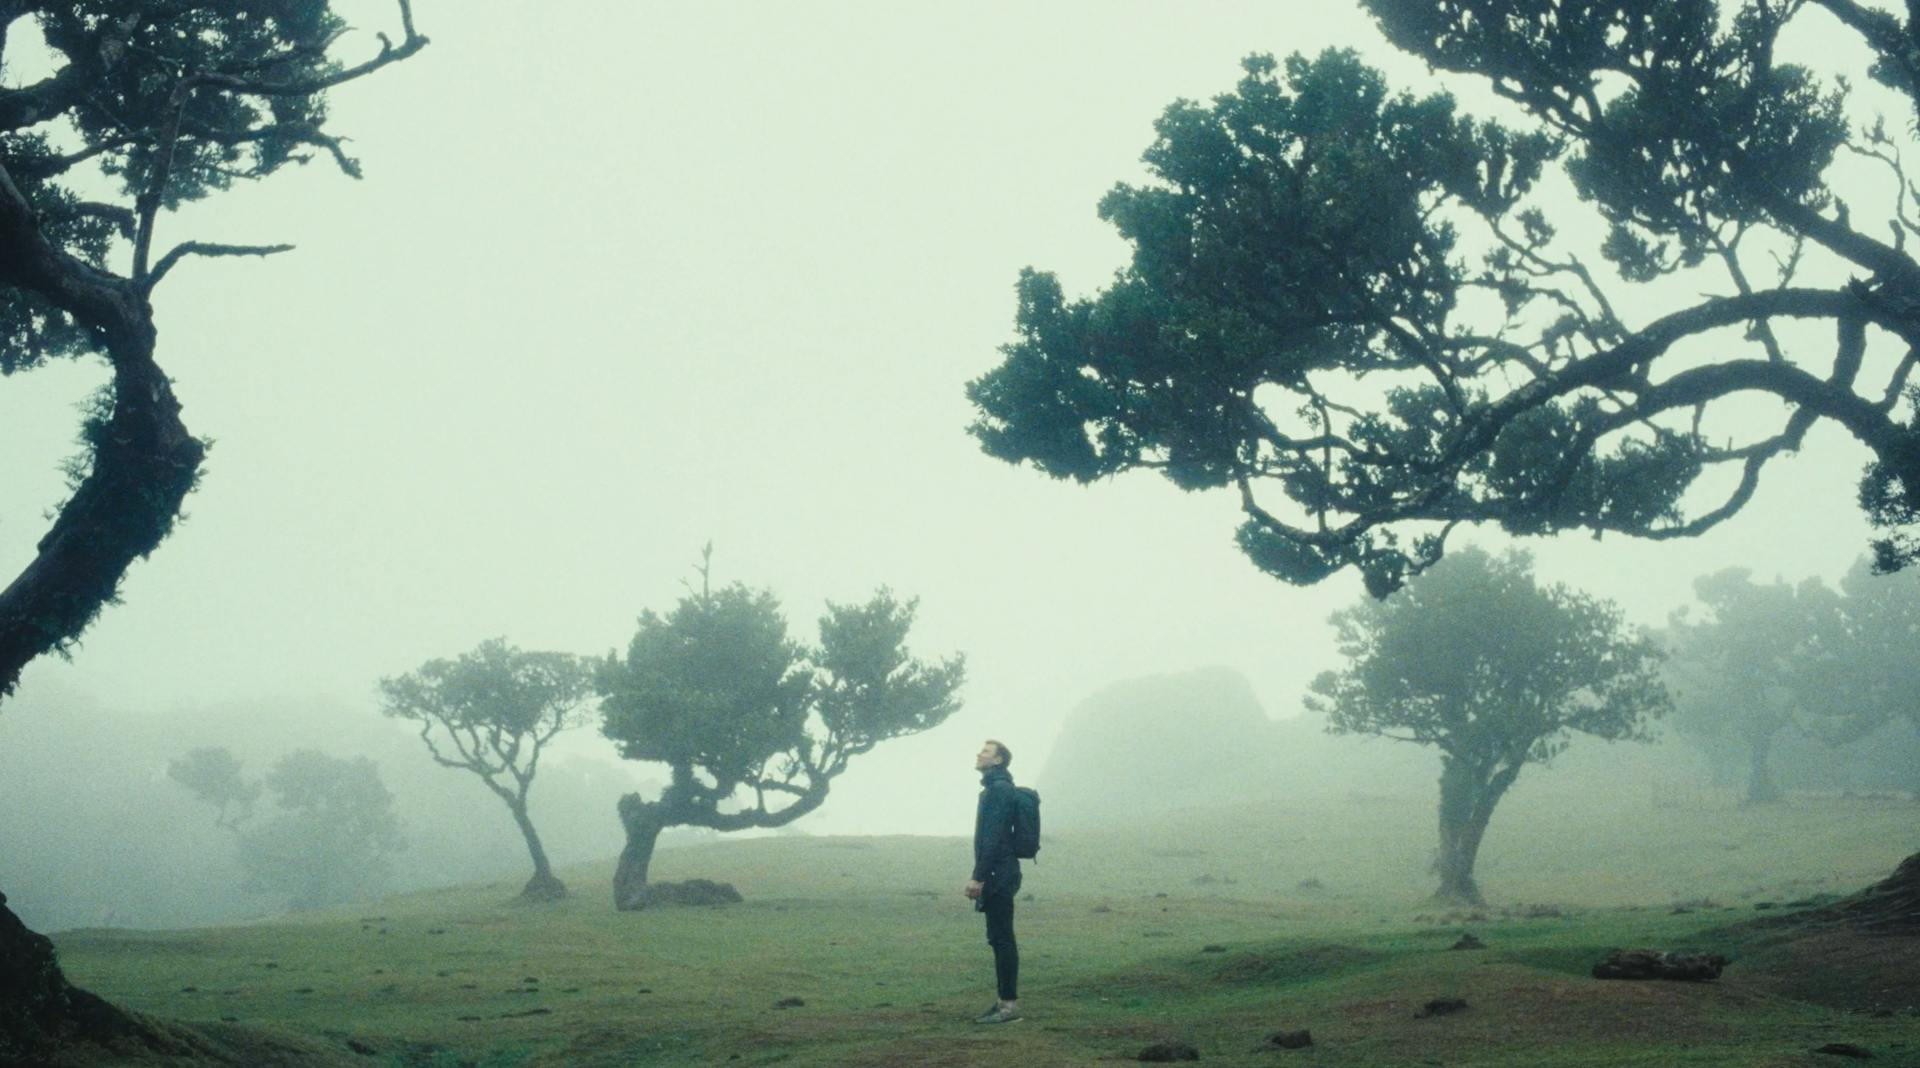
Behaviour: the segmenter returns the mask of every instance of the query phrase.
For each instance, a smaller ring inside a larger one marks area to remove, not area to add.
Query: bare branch
[[[1903,393],[1907,381],[1920,359],[1920,348],[1910,347],[1900,363],[1890,377],[1883,397],[1876,407],[1883,412],[1891,411]]]
[[[188,241],[176,246],[163,256],[145,280],[143,289],[150,292],[179,261],[190,255],[217,257],[242,256],[268,256],[292,250],[295,246],[287,244],[260,246],[247,246]]]
[[[429,40],[415,32],[409,0],[399,0],[403,29],[403,41],[396,47],[384,33],[377,34],[381,46],[377,55],[366,61],[325,76],[295,81],[265,81],[217,71],[203,72],[190,76],[184,84],[189,87],[206,86],[244,95],[269,96],[308,96],[362,77],[390,64],[408,58],[426,46]]]

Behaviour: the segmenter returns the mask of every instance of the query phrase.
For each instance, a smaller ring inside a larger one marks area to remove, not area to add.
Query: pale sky
[[[159,239],[296,244],[275,259],[186,262],[158,290],[161,365],[175,378],[189,428],[216,441],[187,521],[128,581],[69,663],[38,662],[0,716],[0,769],[33,756],[6,746],[6,717],[61,715],[33,698],[50,679],[133,715],[214,702],[322,697],[375,716],[374,681],[500,635],[524,647],[599,653],[627,643],[640,610],[669,608],[711,538],[718,578],[774,588],[807,637],[825,599],[861,599],[880,583],[922,599],[916,651],[969,656],[965,709],[928,735],[887,744],[854,765],[809,830],[963,832],[979,738],[1004,737],[1036,775],[1064,717],[1090,691],[1129,676],[1224,663],[1245,672],[1272,716],[1293,715],[1309,678],[1335,664],[1327,615],[1360,595],[1351,575],[1301,590],[1260,575],[1233,547],[1237,503],[1228,493],[1190,496],[1145,473],[1082,489],[985,458],[968,436],[964,383],[993,367],[1011,333],[1016,273],[1026,264],[1058,271],[1072,294],[1088,295],[1125,261],[1126,247],[1093,210],[1115,181],[1139,181],[1154,119],[1170,101],[1229,91],[1245,53],[1357,47],[1406,89],[1438,87],[1422,66],[1386,49],[1365,17],[1341,3],[555,3],[419,0],[415,20],[434,43],[415,59],[334,92],[332,125],[366,167],[359,183],[318,162],[165,219]],[[1737,562],[1768,576],[1837,578],[1865,548],[1866,529],[1851,496],[1864,451],[1823,426],[1800,458],[1776,464],[1754,505],[1710,536],[1686,543],[1532,542],[1543,575],[1614,597],[1649,625],[1688,600],[1692,576]],[[106,377],[94,360],[0,381],[0,573],[18,572],[57,500],[82,398]],[[397,19],[387,2],[337,3],[361,30],[338,47],[359,56]],[[1861,69],[1847,48],[1814,40],[1808,53]],[[1464,102],[1484,106],[1478,85],[1452,82]],[[575,745],[612,753],[590,730]]]

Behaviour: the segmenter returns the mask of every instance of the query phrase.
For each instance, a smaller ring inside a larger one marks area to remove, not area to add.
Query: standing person
[[[974,900],[976,910],[985,913],[987,941],[994,955],[998,1000],[974,1022],[985,1024],[1008,1023],[1022,1018],[1017,1007],[1018,952],[1013,925],[1015,896],[1023,879],[1014,849],[1013,830],[1016,801],[1015,785],[1007,768],[1012,755],[1004,744],[988,739],[976,757],[976,770],[981,773],[982,788],[978,802],[974,840],[975,861],[971,879],[962,890],[966,897]]]

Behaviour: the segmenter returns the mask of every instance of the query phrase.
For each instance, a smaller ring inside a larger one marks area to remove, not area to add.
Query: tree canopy
[[[591,716],[592,664],[569,654],[520,650],[496,638],[456,658],[431,660],[415,671],[380,681],[384,715],[414,722],[434,762],[473,773],[507,805],[528,846],[535,870],[522,896],[549,899],[566,896],[565,886],[555,877],[529,812],[528,798],[544,748],[563,731],[583,725]]]
[[[245,780],[240,762],[225,747],[202,747],[168,763],[168,776],[192,793],[198,799],[216,808],[216,826],[236,832],[252,814],[253,807],[261,791],[261,784]]]
[[[314,750],[298,750],[280,758],[264,777],[263,786],[274,798],[274,812],[262,822],[242,832],[240,857],[249,889],[281,897],[294,909],[350,902],[372,896],[386,888],[392,876],[392,856],[404,847],[400,821],[392,810],[392,797],[373,762],[365,757],[339,758]]]
[[[1538,585],[1528,555],[1515,551],[1499,557],[1468,547],[1382,600],[1367,599],[1333,616],[1346,668],[1316,677],[1307,706],[1327,715],[1330,732],[1370,734],[1435,747],[1442,755],[1439,873],[1441,897],[1477,902],[1481,897],[1472,872],[1480,841],[1495,806],[1528,763],[1546,762],[1564,750],[1576,733],[1612,740],[1647,738],[1648,721],[1665,713],[1669,700],[1657,669],[1663,655],[1650,637],[1629,631],[1615,605],[1560,585]]]
[[[161,242],[164,214],[319,155],[356,178],[360,168],[329,124],[326,91],[414,55],[428,42],[415,30],[407,0],[397,0],[402,34],[353,63],[337,57],[347,26],[326,0],[224,0],[218,3],[98,0],[64,3],[12,0],[0,4],[0,65],[22,74],[21,52],[37,35],[52,63],[43,78],[0,87],[0,377],[21,373],[56,359],[98,354],[113,369],[110,382],[83,419],[83,453],[71,464],[72,489],[27,567],[0,592],[0,697],[11,692],[25,663],[74,641],[117,590],[127,567],[165,539],[199,473],[206,446],[184,426],[168,377],[157,364],[153,298],[157,286],[191,256],[273,255],[289,246],[218,244],[191,239]]]
[[[883,741],[935,727],[957,709],[965,662],[959,655],[931,665],[913,658],[905,645],[918,607],[883,588],[862,604],[829,604],[818,625],[818,644],[808,645],[791,638],[776,596],[735,583],[714,590],[703,568],[703,583],[666,613],[644,612],[624,658],[610,655],[598,675],[603,732],[628,759],[666,763],[671,780],[657,799],[628,794],[619,805],[629,841],[616,874],[615,903],[624,908],[640,905],[654,844],[665,827],[689,825],[724,831],[785,825],[825,803],[831,780]]]
[[[1840,707],[1832,711],[1839,739],[1858,738],[1892,723],[1903,722],[1920,732],[1920,571],[1907,571],[1891,576],[1875,575],[1863,560],[1855,564],[1841,580],[1839,604],[1841,635],[1831,643],[1836,664],[1832,674],[1841,684],[1836,697]],[[1909,781],[1920,797],[1920,767]]]
[[[1247,60],[1238,87],[1206,104],[1180,100],[1166,109],[1144,158],[1153,181],[1115,186],[1099,209],[1133,247],[1130,262],[1095,296],[1071,299],[1053,274],[1027,269],[1019,278],[1015,336],[1000,364],[967,387],[980,417],[971,429],[989,455],[1083,483],[1133,469],[1155,470],[1186,490],[1229,488],[1243,504],[1239,546],[1265,572],[1305,584],[1352,566],[1380,596],[1436,561],[1458,525],[1488,523],[1522,536],[1576,530],[1662,539],[1699,535],[1742,510],[1772,460],[1796,450],[1816,421],[1840,425],[1872,454],[1858,488],[1882,571],[1920,557],[1920,443],[1913,372],[1920,355],[1920,263],[1904,245],[1920,228],[1920,194],[1901,167],[1915,140],[1910,125],[1858,120],[1850,88],[1775,57],[1809,23],[1835,20],[1877,59],[1874,78],[1920,105],[1919,15],[1903,20],[1848,0],[1648,0],[1630,4],[1534,0],[1364,0],[1390,42],[1441,70],[1474,78],[1519,108],[1517,124],[1471,118],[1446,94],[1399,93],[1351,52]],[[1884,171],[1878,200],[1841,202],[1829,186],[1829,169],[1843,152]],[[1777,414],[1758,433],[1742,404],[1765,400]],[[1905,354],[1881,360],[1873,341]]]
[[[207,445],[186,428],[168,376],[156,361],[155,289],[178,265],[195,256],[265,256],[289,247],[159,239],[166,213],[322,154],[354,178],[360,169],[328,122],[327,91],[412,56],[428,44],[414,27],[409,0],[397,0],[401,39],[378,35],[378,49],[354,62],[339,58],[336,47],[348,27],[325,0],[0,0],[0,138],[0,378],[57,360],[97,354],[111,367],[111,378],[82,416],[82,453],[68,464],[70,496],[58,505],[31,561],[0,590],[0,702],[11,695],[26,664],[47,652],[65,652],[117,593],[127,569],[166,539],[200,473]],[[0,939],[0,969],[45,977],[20,1021],[73,1020],[72,998],[45,939]],[[50,1031],[0,1017],[0,1048],[35,1049]],[[35,80],[39,59],[21,62],[34,44],[44,44],[45,72]],[[0,932],[19,927],[0,897]]]
[[[392,876],[391,857],[404,847],[401,825],[376,765],[369,758],[338,758],[310,748],[291,752],[279,759],[259,782],[245,779],[240,763],[225,747],[196,749],[169,763],[169,777],[220,812],[217,824],[235,832],[246,889],[279,899],[289,907],[305,908],[356,901],[384,889]],[[263,790],[274,798],[272,810],[256,820],[253,804]]]
[[[1706,610],[1702,618],[1676,617],[1668,632],[1672,655],[1668,673],[1674,689],[1676,729],[1704,740],[1725,739],[1744,749],[1748,765],[1747,802],[1775,801],[1781,796],[1769,762],[1776,736],[1790,728],[1812,733],[1814,720],[1835,713],[1845,691],[1834,664],[1840,598],[1814,578],[1795,585],[1778,580],[1764,585],[1753,582],[1749,569],[1731,568],[1695,580],[1694,591]]]

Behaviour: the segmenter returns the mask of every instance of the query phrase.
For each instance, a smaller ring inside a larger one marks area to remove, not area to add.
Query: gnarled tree
[[[86,451],[75,466],[71,496],[59,506],[30,563],[0,591],[0,697],[11,693],[28,661],[71,644],[116,592],[128,567],[167,537],[198,474],[206,446],[185,427],[170,382],[158,364],[152,300],[158,285],[191,256],[269,255],[286,247],[160,240],[164,213],[320,153],[356,177],[359,168],[327,125],[326,91],[414,55],[427,43],[415,30],[406,0],[398,0],[402,36],[355,63],[338,60],[345,26],[325,0],[77,0],[63,3],[0,0],[0,63],[11,76],[0,90],[0,376],[22,373],[51,360],[95,355],[107,361],[112,376],[82,428]],[[80,999],[62,979],[48,944],[19,925],[0,899],[0,975],[32,977],[25,987],[0,991],[0,1060],[22,1057],[78,1025]],[[21,58],[38,38],[51,62],[36,79]]]
[[[1069,300],[1053,275],[1028,270],[1020,278],[1016,337],[1003,363],[968,387],[980,416],[972,431],[991,455],[1085,482],[1130,469],[1156,469],[1185,489],[1229,488],[1243,503],[1240,546],[1266,572],[1303,584],[1354,566],[1380,595],[1438,559],[1458,523],[1493,523],[1517,535],[1579,530],[1663,539],[1701,534],[1750,500],[1767,463],[1795,449],[1819,419],[1844,427],[1873,453],[1860,500],[1886,534],[1875,545],[1881,567],[1896,568],[1920,550],[1909,531],[1920,507],[1920,431],[1915,431],[1911,381],[1920,339],[1920,263],[1905,249],[1920,203],[1903,178],[1880,204],[1839,204],[1823,179],[1840,152],[1862,154],[1897,178],[1907,135],[1876,124],[1850,129],[1845,94],[1774,58],[1776,40],[1827,8],[1857,26],[1902,90],[1914,38],[1891,18],[1839,0],[1743,3],[1723,31],[1713,0],[1651,0],[1639,4],[1492,0],[1371,0],[1388,38],[1441,68],[1482,74],[1532,118],[1525,129],[1467,118],[1447,95],[1399,95],[1352,53],[1248,61],[1236,92],[1168,108],[1145,158],[1156,181],[1112,190],[1099,208],[1133,246],[1131,263],[1095,297]],[[1569,187],[1608,236],[1587,258],[1555,228],[1573,209]],[[1757,435],[1734,406],[1752,398],[1775,402],[1779,419]],[[1866,355],[1874,338],[1910,353],[1870,376]],[[1821,343],[1782,327],[1790,321],[1826,323]]]
[[[414,722],[434,762],[475,774],[507,806],[526,843],[535,869],[521,896],[531,900],[556,900],[566,897],[566,885],[555,876],[529,812],[528,797],[544,748],[561,732],[586,723],[592,691],[592,666],[569,654],[522,651],[497,638],[453,659],[436,659],[408,674],[380,681],[384,714]]]
[[[930,665],[911,658],[905,644],[915,616],[916,601],[900,601],[884,588],[862,605],[829,604],[819,624],[819,644],[811,648],[791,639],[775,596],[736,584],[713,590],[702,567],[703,584],[665,615],[645,611],[624,659],[610,656],[598,677],[604,732],[628,759],[662,762],[671,776],[659,797],[649,800],[637,793],[624,796],[617,807],[627,838],[614,876],[614,904],[624,910],[645,907],[649,864],[661,831],[671,826],[697,826],[721,832],[786,825],[824,804],[831,782],[853,759],[889,739],[930,729],[955,711],[964,668],[961,656]]]
[[[1522,536],[1578,530],[1664,540],[1699,535],[1741,511],[1773,461],[1796,450],[1819,421],[1844,429],[1871,455],[1858,484],[1878,570],[1895,570],[1920,557],[1920,300],[1920,263],[1908,241],[1920,233],[1920,191],[1904,171],[1920,126],[1920,9],[1909,3],[1902,17],[1854,0],[1361,0],[1396,47],[1511,100],[1520,122],[1474,121],[1448,96],[1398,94],[1352,53],[1250,59],[1234,92],[1168,107],[1145,156],[1153,181],[1116,187],[1099,206],[1133,248],[1130,263],[1094,297],[1070,300],[1052,274],[1024,271],[1006,360],[968,386],[980,416],[972,431],[990,455],[1084,483],[1131,469],[1157,470],[1185,489],[1224,488],[1239,495],[1241,549],[1265,572],[1302,584],[1354,567],[1378,597],[1437,561],[1457,525],[1488,523]],[[1872,57],[1868,75],[1913,108],[1891,125],[1852,103],[1862,83],[1828,83],[1782,58],[1792,37],[1838,30]],[[1881,173],[1879,194],[1840,201],[1828,181],[1842,155]],[[1561,233],[1604,232],[1586,248]]]
[[[1532,578],[1530,558],[1516,551],[1498,559],[1472,548],[1460,551],[1383,600],[1368,599],[1335,615],[1340,650],[1350,661],[1346,669],[1317,677],[1307,705],[1327,715],[1330,732],[1367,734],[1436,747],[1441,753],[1437,899],[1474,904],[1483,902],[1472,871],[1494,808],[1528,763],[1544,763],[1565,749],[1576,732],[1611,740],[1644,739],[1647,721],[1665,712],[1669,701],[1657,671],[1662,654],[1650,638],[1628,632],[1615,605],[1558,585],[1541,586]]]

